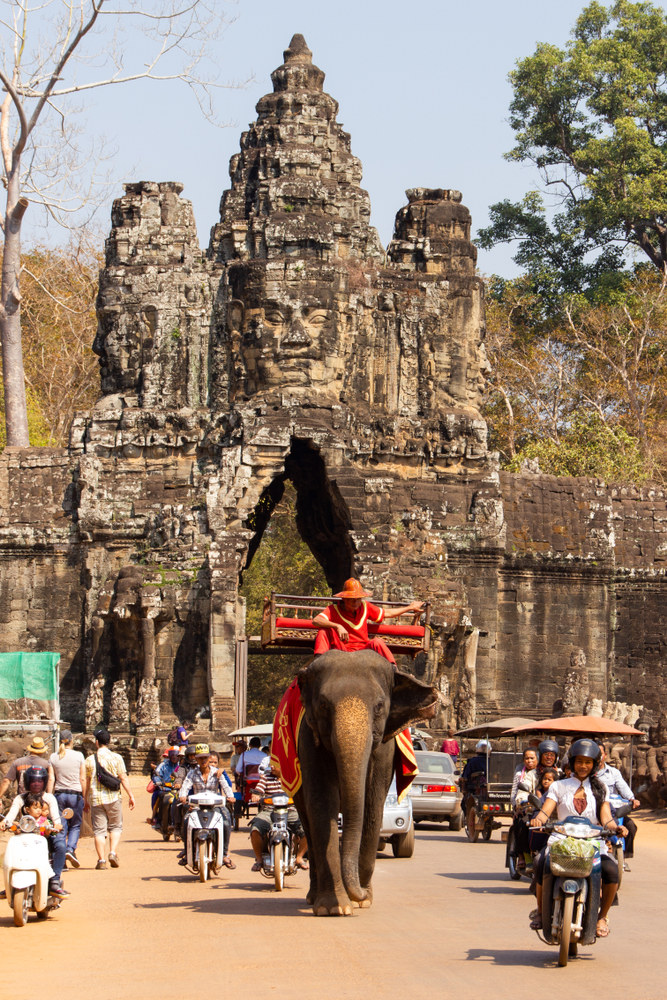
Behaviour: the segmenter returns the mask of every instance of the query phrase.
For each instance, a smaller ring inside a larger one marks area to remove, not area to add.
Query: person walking
[[[130,810],[134,809],[135,801],[128,779],[123,757],[109,749],[110,735],[108,731],[102,729],[95,732],[96,746],[96,753],[88,757],[85,764],[84,810],[90,807],[95,847],[98,858],[95,870],[105,870],[107,866],[105,855],[105,844],[108,833],[109,847],[108,862],[111,867],[119,868],[117,849],[122,833],[122,800],[121,787],[127,792]],[[114,778],[118,780],[118,787],[109,787],[115,785]]]
[[[64,834],[66,841],[66,860],[73,868],[80,868],[80,863],[75,853],[81,830],[84,803],[83,790],[85,782],[85,759],[82,753],[73,749],[73,736],[71,731],[63,730],[60,734],[60,746],[58,752],[52,754],[49,760],[54,777],[49,779],[48,791],[54,793],[62,820]],[[73,815],[69,820],[62,815],[64,809],[72,809]]]

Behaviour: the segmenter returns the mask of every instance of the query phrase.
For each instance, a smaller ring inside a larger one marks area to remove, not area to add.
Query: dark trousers
[[[625,845],[624,854],[626,858],[632,858],[634,855],[634,842],[637,831],[636,823],[628,815],[621,820],[624,827],[628,830],[628,834],[625,838]]]
[[[75,853],[79,838],[82,824],[84,802],[83,795],[79,793],[66,791],[55,791],[55,797],[57,801],[60,813],[66,845],[66,851]],[[74,814],[70,820],[63,817],[63,810],[67,808],[71,808]]]
[[[66,841],[64,832],[58,832],[49,835],[49,847],[51,859],[51,865],[54,871],[56,879],[60,879],[65,864],[66,856]]]

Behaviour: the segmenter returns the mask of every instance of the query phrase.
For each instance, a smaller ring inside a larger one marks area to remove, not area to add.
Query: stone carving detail
[[[144,733],[160,727],[160,720],[159,693],[154,679],[143,677],[140,684],[137,702],[137,731]]]
[[[103,721],[104,713],[104,692],[105,680],[102,674],[97,674],[92,678],[89,689],[86,702],[85,719],[85,724],[87,732],[91,732]]]
[[[589,695],[589,680],[585,654],[582,648],[570,654],[570,669],[565,676],[562,704],[564,715],[579,715],[583,714],[585,704]]]
[[[130,710],[126,682],[123,680],[119,680],[114,683],[111,694],[110,710],[109,715],[109,729],[117,730],[129,731],[130,717]]]

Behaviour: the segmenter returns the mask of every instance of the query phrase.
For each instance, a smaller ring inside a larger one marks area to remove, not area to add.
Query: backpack
[[[99,762],[97,753],[94,754],[96,770],[96,776],[99,783],[106,788],[113,791],[118,791],[121,786],[121,782],[119,778],[111,773],[102,765]]]
[[[167,737],[167,741],[169,746],[173,746],[179,743],[179,726],[170,731]]]

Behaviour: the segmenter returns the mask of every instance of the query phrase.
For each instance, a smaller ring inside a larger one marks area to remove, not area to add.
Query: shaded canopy
[[[273,729],[273,723],[266,724],[251,726],[246,726],[229,733],[229,737],[244,736],[252,737],[253,736],[271,736]]]
[[[535,723],[534,720],[518,717],[507,717],[501,719],[489,721],[470,728],[458,731],[455,735],[469,738],[491,736],[498,737],[509,730],[515,728],[519,730],[528,727],[541,725],[541,723]]]
[[[645,735],[642,731],[613,720],[594,716],[576,716],[545,720],[541,722],[525,723],[521,724],[519,720],[515,720],[516,725],[506,730],[505,735],[513,735],[521,733],[543,732],[577,733],[591,735]]]

